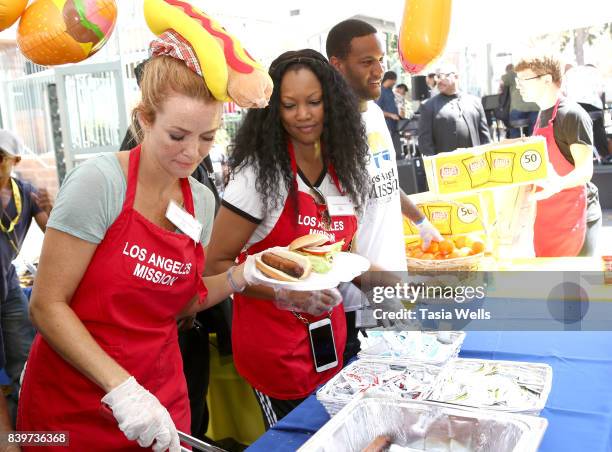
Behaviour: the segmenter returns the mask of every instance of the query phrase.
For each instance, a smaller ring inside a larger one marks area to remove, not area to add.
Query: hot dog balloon
[[[452,0],[405,0],[404,12],[399,35],[399,54],[403,68],[410,73],[418,73],[443,52],[449,32]]]
[[[189,42],[197,56],[207,85],[214,97],[221,101],[233,100],[242,107],[265,107],[272,92],[272,80],[262,66],[250,56],[237,39],[226,31],[216,20],[184,1],[180,0],[145,0],[144,4],[145,18],[149,27],[157,36],[169,29],[173,29]]]

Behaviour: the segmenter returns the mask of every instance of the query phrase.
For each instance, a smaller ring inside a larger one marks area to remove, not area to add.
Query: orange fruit
[[[456,258],[461,257],[459,250],[456,249],[451,252],[451,253],[446,256],[447,259],[452,259]]]
[[[415,247],[412,252],[412,257],[417,258],[422,258],[422,256],[424,253],[421,249],[420,247]]]
[[[427,254],[428,253],[435,254],[439,252],[439,243],[434,241],[432,241],[429,247],[425,250]]]
[[[455,246],[455,247],[459,249],[465,247],[466,245],[466,237],[464,236],[457,236],[453,238]]]
[[[434,255],[432,253],[426,252],[428,253],[424,253],[420,258],[420,259],[427,260],[432,260],[434,259]]]
[[[442,254],[447,255],[453,252],[455,248],[455,246],[451,239],[445,239],[438,243],[439,248],[439,252]]]
[[[479,240],[475,241],[471,244],[472,254],[477,254],[483,252],[485,247],[483,242]]]

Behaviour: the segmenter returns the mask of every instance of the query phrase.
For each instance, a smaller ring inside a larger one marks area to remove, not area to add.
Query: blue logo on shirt
[[[384,150],[384,151],[373,154],[374,161],[378,170],[381,168],[381,161],[391,161],[391,156],[389,150]]]

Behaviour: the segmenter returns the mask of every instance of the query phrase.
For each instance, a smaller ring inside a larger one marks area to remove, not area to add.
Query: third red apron
[[[306,397],[320,384],[328,380],[342,368],[342,357],[346,342],[346,320],[342,303],[331,311],[331,318],[338,359],[338,366],[320,373],[316,372],[312,355],[307,326],[290,311],[277,309],[271,300],[257,299],[236,293],[234,300],[232,335],[234,359],[237,370],[254,388],[271,397],[286,400]],[[311,233],[313,229],[321,229],[322,211],[309,194],[298,191],[297,179],[297,166],[292,146],[289,141],[289,151],[294,178],[293,191],[289,193],[282,213],[274,228],[266,238],[250,247],[246,253],[254,254],[274,246],[286,246],[297,237]],[[326,232],[333,242],[345,239],[344,251],[348,248],[357,228],[356,216],[331,216],[331,227]],[[331,167],[329,171],[340,192],[339,181],[334,171]],[[324,318],[301,314],[311,323]]]
[[[534,244],[536,257],[569,257],[578,255],[583,245],[586,231],[586,189],[584,185],[563,190],[547,199],[538,201],[536,217],[534,228]],[[555,141],[553,126],[560,100],[555,104],[551,118],[546,127],[540,128],[540,116],[537,120],[532,135],[545,136],[549,159],[556,172],[561,176],[565,176],[575,168],[564,156]]]

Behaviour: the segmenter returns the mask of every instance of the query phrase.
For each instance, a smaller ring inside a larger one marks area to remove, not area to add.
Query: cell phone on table
[[[310,339],[316,372],[321,372],[338,366],[338,361],[332,327],[331,319],[327,317],[308,325]]]

